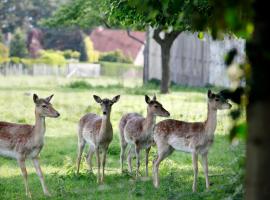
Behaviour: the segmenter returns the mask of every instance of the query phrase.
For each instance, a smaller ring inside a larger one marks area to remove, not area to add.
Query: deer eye
[[[219,98],[215,98],[215,101],[219,101]]]
[[[160,107],[158,105],[154,105],[155,109],[156,108]]]
[[[42,105],[43,108],[47,108],[47,105]]]

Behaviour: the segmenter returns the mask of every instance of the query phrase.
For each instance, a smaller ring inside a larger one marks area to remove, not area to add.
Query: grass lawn
[[[167,95],[159,95],[156,85],[141,86],[141,80],[120,80],[104,77],[96,79],[70,79],[51,77],[26,77],[0,77],[0,121],[34,124],[34,104],[32,100],[32,94],[36,92],[39,96],[44,97],[55,94],[52,100],[53,105],[62,114],[58,119],[46,118],[46,124],[47,128],[44,147],[40,156],[40,161],[48,188],[52,195],[49,199],[170,199],[224,199],[229,197],[233,199],[242,199],[242,195],[234,195],[240,180],[238,176],[239,166],[237,160],[243,156],[245,147],[243,141],[236,145],[231,145],[228,138],[231,124],[229,115],[229,111],[218,111],[218,122],[214,144],[209,154],[209,174],[212,185],[210,190],[206,191],[204,177],[201,165],[199,165],[198,192],[192,194],[192,187],[193,173],[190,154],[174,152],[171,156],[162,162],[160,168],[160,175],[161,185],[158,190],[153,187],[151,178],[144,178],[135,181],[134,174],[120,174],[119,154],[120,154],[118,122],[124,113],[135,111],[144,115],[146,114],[146,105],[143,94],[151,95],[157,92],[157,98],[170,113],[172,118],[191,121],[200,121],[206,119],[206,94],[207,88],[196,88],[174,87],[171,93]],[[92,97],[93,93],[103,97],[111,98],[118,94],[122,95],[119,102],[114,105],[111,118],[114,130],[114,138],[109,148],[105,179],[105,184],[99,186],[96,182],[96,167],[93,173],[89,173],[85,158],[83,160],[81,167],[81,173],[78,177],[75,173],[75,163],[77,151],[77,123],[81,116],[88,112],[101,113],[99,106]],[[16,161],[8,158],[0,157],[0,199],[26,199],[22,177]],[[28,161],[27,166],[29,177],[29,185],[33,199],[47,199],[43,194],[39,180],[35,172],[32,162]],[[151,148],[149,172],[151,176],[152,161],[156,154],[156,148]],[[144,176],[144,153],[142,153],[141,165],[141,172]],[[135,159],[132,164],[135,168]],[[158,117],[158,121],[163,119]]]

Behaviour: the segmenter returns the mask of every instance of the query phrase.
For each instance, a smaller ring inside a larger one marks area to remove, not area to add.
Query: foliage
[[[207,22],[200,24],[203,26],[208,27],[211,31],[213,37],[215,38],[220,36],[224,34],[224,32],[229,32],[243,38],[250,39],[254,29],[253,20],[253,15],[254,15],[252,6],[253,0],[225,1],[227,0],[210,0],[209,2],[214,9],[212,9],[212,15],[211,19]]]
[[[40,57],[37,59],[36,60],[37,63],[41,63],[46,64],[53,66],[62,66],[66,64],[66,62],[65,57],[64,57],[62,52],[58,51],[50,50],[41,50],[40,53]]]
[[[0,29],[0,43],[2,43],[4,41],[4,37],[2,31]]]
[[[99,61],[113,62],[126,63],[133,63],[132,58],[124,55],[121,50],[117,50],[115,51],[114,51],[102,53],[99,59]]]
[[[87,61],[86,49],[85,48],[84,39],[82,31],[79,30],[74,28],[54,28],[52,29],[43,29],[44,36],[43,39],[43,45],[44,49],[48,49],[65,50],[71,50],[76,51],[80,53],[80,61]]]
[[[23,32],[19,29],[17,29],[11,40],[10,45],[10,52],[9,50],[10,57],[18,57],[23,58],[27,56],[28,54],[27,48],[26,45],[26,37]]]
[[[51,27],[57,27],[78,26],[86,29],[88,28],[100,25],[106,19],[104,15],[104,11],[106,11],[102,9],[105,8],[105,2],[108,0],[103,0],[99,1],[91,0],[86,1],[84,0],[75,0],[60,7],[56,13],[54,13],[53,17],[49,18],[50,19],[43,20],[43,25]],[[107,9],[108,11],[108,6]]]
[[[8,61],[9,54],[9,50],[8,47],[7,47],[3,44],[0,42],[0,64]]]
[[[87,55],[88,59],[87,61],[92,63],[97,62],[98,62],[99,58],[99,52],[94,50],[94,46],[92,41],[91,40],[89,36],[85,36],[84,38],[84,42]]]
[[[80,56],[80,53],[78,51],[66,50],[62,52],[62,55],[67,59],[77,59],[78,60]]]

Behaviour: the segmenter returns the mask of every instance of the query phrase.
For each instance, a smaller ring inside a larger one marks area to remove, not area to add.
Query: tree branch
[[[162,30],[163,29],[157,28],[159,29],[154,29],[153,39],[158,43],[161,45],[162,45],[164,41],[165,40],[161,39],[160,35],[159,35]]]
[[[131,35],[130,30],[131,29],[127,29],[127,35],[134,40],[144,45],[145,45],[145,42],[141,40],[136,37]]]
[[[104,18],[101,18],[101,20],[104,24],[106,27],[106,28],[111,29],[111,27]]]
[[[181,34],[182,31],[173,31],[169,33],[167,33],[165,34],[165,38],[168,43],[168,44],[172,45],[172,44],[176,38],[177,38],[179,34]]]

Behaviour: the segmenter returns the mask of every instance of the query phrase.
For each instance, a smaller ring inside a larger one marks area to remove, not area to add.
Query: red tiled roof
[[[131,56],[134,60],[135,59],[140,50],[142,44],[136,41],[128,36],[126,30],[114,30],[110,29],[96,28],[91,32],[90,37],[93,43],[95,51],[96,50],[102,52],[107,52],[111,51],[120,50],[127,56]],[[133,31],[135,32],[131,32],[131,35],[136,37],[137,38],[142,41],[145,41],[145,32]]]

